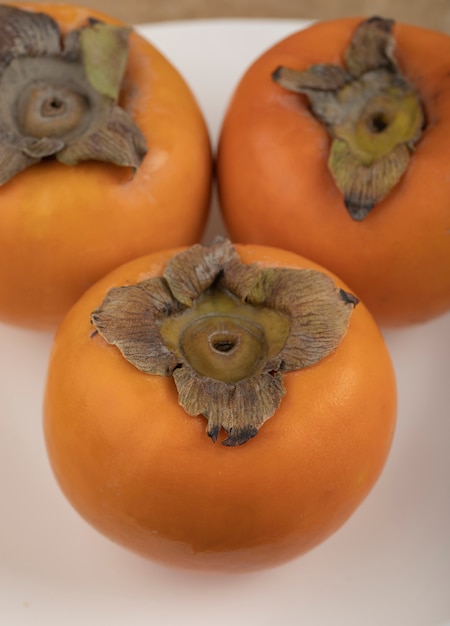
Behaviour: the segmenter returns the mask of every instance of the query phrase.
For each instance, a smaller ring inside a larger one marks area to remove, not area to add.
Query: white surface
[[[238,576],[205,575],[174,571],[136,557],[102,537],[76,514],[59,491],[48,466],[41,431],[41,402],[51,336],[0,326],[0,498],[0,626],[129,626],[229,626],[436,626],[450,624],[450,314],[427,325],[385,333],[398,375],[399,401],[398,427],[390,459],[378,484],[360,508],[340,531],[307,555],[276,569]],[[303,26],[299,21],[224,21],[153,25],[140,28],[185,76],[203,108],[214,141],[228,100],[237,81],[249,63],[274,42]],[[214,221],[210,232],[221,227]]]

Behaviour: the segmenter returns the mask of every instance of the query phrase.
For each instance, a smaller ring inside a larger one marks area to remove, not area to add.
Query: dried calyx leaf
[[[168,262],[162,277],[151,278],[135,284],[111,289],[101,304],[91,315],[91,321],[97,332],[109,343],[117,347],[125,358],[142,372],[173,377],[179,394],[179,402],[189,415],[203,415],[207,420],[207,433],[215,443],[222,428],[229,434],[222,444],[229,446],[241,445],[256,435],[260,427],[277,409],[285,392],[281,374],[315,364],[335,350],[346,333],[351,313],[358,300],[354,296],[337,288],[331,278],[315,270],[263,267],[256,264],[244,264],[229,240],[218,239],[210,248],[196,245],[176,255]]]
[[[129,29],[101,23],[93,20],[78,30],[71,31],[63,38],[57,23],[45,13],[36,13],[0,4],[0,87],[2,95],[0,102],[0,184],[4,184],[21,171],[47,157],[53,157],[65,164],[72,165],[85,160],[99,160],[137,169],[147,151],[145,138],[128,113],[117,104],[127,60]]]
[[[315,65],[303,71],[280,67],[273,73],[274,80],[288,90],[308,96],[313,114],[325,125],[332,138],[332,143],[328,165],[336,184],[343,194],[345,203],[352,219],[363,220],[374,205],[386,196],[400,180],[408,165],[413,148],[420,138],[424,125],[424,115],[421,100],[413,87],[402,74],[394,55],[395,43],[392,20],[375,17],[365,21],[359,25],[345,54],[346,68],[332,65]]]

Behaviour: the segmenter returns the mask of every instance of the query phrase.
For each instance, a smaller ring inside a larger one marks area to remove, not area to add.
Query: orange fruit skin
[[[5,322],[37,328],[54,328],[70,307],[90,285],[115,267],[137,256],[165,248],[192,244],[200,238],[206,223],[210,197],[212,161],[209,137],[203,116],[188,86],[175,68],[149,43],[135,33],[131,33],[129,57],[120,103],[131,115],[146,137],[149,150],[134,178],[130,169],[92,161],[69,167],[54,161],[33,165],[0,188],[0,319]],[[29,3],[17,3],[18,7],[44,12],[54,17],[64,31],[81,27],[90,16],[113,24],[118,21],[90,9],[69,5]]]
[[[256,437],[240,447],[228,448],[210,440],[206,434],[206,421],[203,416],[191,417],[179,406],[173,378],[147,375],[130,365],[117,350],[98,335],[92,337],[89,317],[110,288],[161,274],[172,250],[137,259],[115,270],[87,291],[67,315],[57,333],[51,353],[44,401],[44,430],[49,459],[59,485],[71,504],[92,526],[112,540],[141,555],[175,567],[233,572],[242,572],[278,565],[310,550],[339,528],[368,494],[382,471],[390,448],[396,420],[396,385],[390,357],[380,331],[365,306],[359,303],[352,315],[348,331],[337,350],[313,367],[284,375],[286,393],[277,412],[265,423]],[[268,247],[235,246],[245,263],[302,268],[319,267],[295,254]]]
[[[421,322],[441,314],[450,308],[450,37],[434,31],[402,24],[395,24],[396,54],[403,72],[421,95],[428,124],[414,152],[407,171],[397,186],[372,211],[363,222],[355,222],[348,216],[342,197],[327,168],[330,139],[326,130],[311,114],[306,97],[287,92],[271,79],[272,72],[281,65],[301,70],[317,63],[343,64],[343,55],[355,28],[364,18],[352,18],[318,23],[283,40],[263,54],[244,74],[229,104],[220,136],[217,167],[221,207],[228,231],[235,241],[272,245],[297,252],[329,268],[346,281],[369,308],[379,323],[388,326],[397,326]]]

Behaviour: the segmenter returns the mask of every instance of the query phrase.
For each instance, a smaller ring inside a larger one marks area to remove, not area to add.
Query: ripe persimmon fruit
[[[221,206],[228,231],[234,241],[271,245],[295,251],[336,272],[364,302],[380,324],[393,326],[421,322],[450,309],[450,36],[438,32],[379,18],[348,18],[319,22],[284,39],[262,54],[244,74],[228,106],[221,132],[218,155],[218,175]]]
[[[124,264],[93,285],[70,310],[56,334],[50,358],[44,405],[44,431],[49,460],[58,483],[72,505],[92,526],[112,540],[143,556],[177,567],[239,572],[274,566],[310,550],[339,528],[363,501],[380,475],[390,448],[396,417],[396,386],[392,364],[381,333],[367,309],[350,294],[339,280],[321,267],[293,253],[259,245],[232,245],[224,242],[205,249],[200,246],[157,252]]]
[[[211,181],[211,149],[203,114],[183,77],[154,46],[125,25],[92,9],[66,4],[33,2],[2,5],[0,56],[2,100],[0,120],[1,168],[0,205],[0,319],[5,322],[38,328],[54,327],[86,288],[115,267],[134,257],[164,248],[192,244],[200,238],[207,219]],[[84,115],[76,129],[72,128],[73,115]],[[16,89],[9,76],[20,78],[21,90]],[[59,130],[48,124],[59,117],[62,121]],[[103,39],[103,48],[96,42]]]

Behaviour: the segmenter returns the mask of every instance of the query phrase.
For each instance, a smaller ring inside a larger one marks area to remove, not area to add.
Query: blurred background
[[[157,21],[214,18],[243,18],[247,17],[328,19],[347,16],[362,16],[379,15],[400,21],[432,28],[450,34],[450,0],[316,0],[312,1],[306,0],[86,0],[71,0],[74,3],[104,11],[129,23],[145,23]]]

